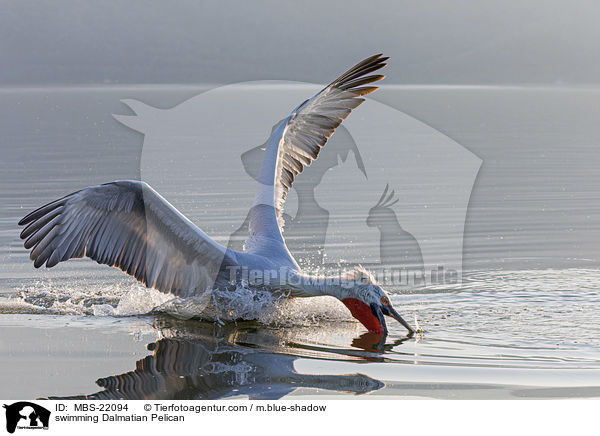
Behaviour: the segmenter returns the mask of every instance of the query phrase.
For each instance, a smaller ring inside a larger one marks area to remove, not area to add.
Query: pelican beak
[[[416,332],[410,326],[395,310],[391,305],[388,305],[389,316],[390,316],[402,324],[408,331],[408,335],[412,335]]]
[[[411,336],[416,332],[412,328],[396,311],[390,304],[384,306],[380,305],[373,304],[372,308],[374,315],[378,318],[381,323],[383,328],[384,334],[387,334],[387,329],[383,315],[389,316],[393,318],[402,324],[408,331],[408,335]]]
[[[383,336],[387,336],[388,332],[384,316],[383,311],[381,306],[377,304],[371,304],[371,309],[373,313],[373,315],[377,318],[381,325],[382,331]]]

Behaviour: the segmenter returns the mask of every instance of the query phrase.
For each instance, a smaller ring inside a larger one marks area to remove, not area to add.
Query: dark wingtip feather
[[[369,86],[371,87],[366,87],[356,88],[352,91],[356,92],[358,96],[363,96],[371,93],[379,89],[379,87],[373,86]]]
[[[347,90],[351,90],[354,88],[369,84],[378,81],[382,80],[385,76],[381,75],[373,75],[369,76],[362,76],[352,80],[343,83],[336,86],[340,89]]]
[[[21,219],[18,223],[18,225],[25,225],[35,220],[37,217],[42,215],[42,211],[52,205],[55,202],[51,202],[31,212]]]
[[[18,225],[24,225],[29,223],[37,219],[60,206],[64,205],[69,199],[77,194],[82,191],[76,191],[56,200],[46,204],[29,213],[18,222]]]
[[[342,88],[349,83],[363,77],[367,74],[380,69],[388,65],[385,63],[390,57],[382,57],[382,53],[379,53],[363,60],[351,68],[328,85]],[[380,80],[386,76],[381,76]]]
[[[38,241],[39,240],[32,238],[34,237],[29,237],[24,243],[24,248],[27,249],[31,249]]]
[[[19,219],[18,225],[21,226],[28,224],[32,221],[33,221],[32,215],[36,212],[37,212],[37,208],[36,210],[30,213],[24,217],[20,220]]]

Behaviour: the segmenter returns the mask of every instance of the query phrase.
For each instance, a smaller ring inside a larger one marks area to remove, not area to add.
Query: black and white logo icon
[[[17,402],[10,405],[4,405],[6,417],[6,430],[10,433],[14,433],[16,429],[48,429],[50,416],[51,412],[45,408],[34,403],[22,401],[23,402]]]

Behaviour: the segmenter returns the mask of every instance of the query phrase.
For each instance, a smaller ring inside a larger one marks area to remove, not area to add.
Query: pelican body
[[[99,263],[117,267],[152,288],[181,297],[200,295],[209,289],[224,288],[244,281],[244,272],[248,272],[249,284],[291,297],[333,296],[343,302],[354,316],[370,331],[387,334],[384,315],[394,317],[412,334],[413,330],[393,308],[386,293],[366,270],[358,268],[335,277],[312,276],[301,269],[287,247],[282,232],[284,223],[282,217],[285,200],[296,176],[315,160],[331,135],[352,110],[364,101],[363,96],[375,91],[377,87],[367,85],[382,79],[383,75],[368,75],[385,66],[388,58],[378,54],[360,62],[312,97],[295,108],[273,131],[268,141],[258,177],[258,186],[253,206],[249,214],[249,235],[243,251],[231,250],[214,241],[146,183],[139,181],[116,181],[80,190],[43,206],[24,217],[18,224],[26,226],[20,235],[35,267],[51,267],[69,259],[87,256]]]

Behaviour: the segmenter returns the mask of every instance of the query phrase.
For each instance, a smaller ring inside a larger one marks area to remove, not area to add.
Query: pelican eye
[[[382,305],[386,306],[389,305],[389,299],[387,297],[383,296],[380,301],[381,301]]]

